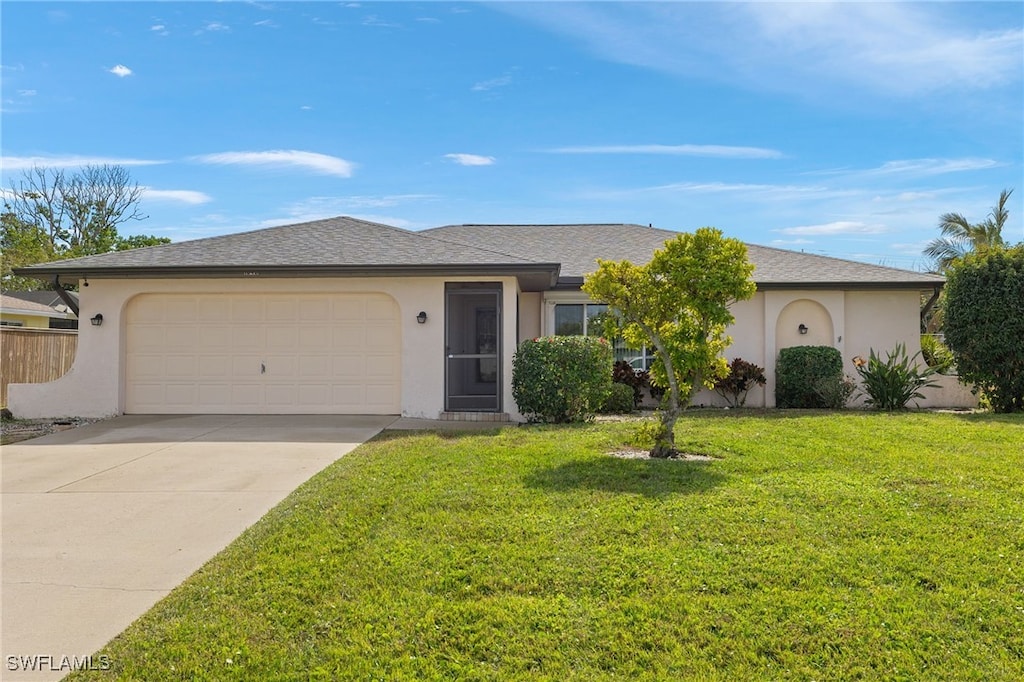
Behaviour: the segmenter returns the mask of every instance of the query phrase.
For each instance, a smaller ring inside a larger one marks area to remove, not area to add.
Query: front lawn
[[[982,415],[694,411],[679,421],[678,447],[715,458],[710,461],[651,461],[608,456],[629,440],[630,424],[511,428],[485,435],[389,434],[352,452],[305,485],[104,649],[114,667],[105,676],[139,680],[410,679],[694,679],[725,680],[1024,679],[1024,417]],[[72,675],[72,679],[103,678],[99,672]]]

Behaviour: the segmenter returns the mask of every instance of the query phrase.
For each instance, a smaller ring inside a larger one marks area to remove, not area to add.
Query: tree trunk
[[[655,436],[655,443],[649,455],[653,458],[669,458],[678,453],[675,448],[674,433],[675,425],[680,413],[679,407],[671,406],[660,412],[659,428]]]

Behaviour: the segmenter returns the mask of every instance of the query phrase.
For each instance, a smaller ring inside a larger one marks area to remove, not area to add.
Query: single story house
[[[415,232],[347,216],[19,268],[16,274],[80,286],[80,337],[76,363],[66,375],[53,383],[12,385],[9,406],[18,417],[105,416],[126,413],[400,414],[408,417],[487,420],[520,419],[511,391],[512,358],[519,340],[557,333],[589,333],[588,323],[602,308],[579,290],[585,274],[596,268],[596,258],[644,262],[675,232],[632,224],[517,225],[456,225]],[[839,348],[845,360],[905,343],[910,353],[918,352],[922,294],[938,293],[944,279],[933,275],[760,246],[748,246],[758,293],[750,300],[736,303],[729,358],[740,356],[767,369],[768,387],[751,392],[748,405],[774,405],[774,369],[779,348],[819,343]]]
[[[54,291],[33,291],[31,292],[5,292],[0,295],[0,326],[51,329],[77,329],[77,319]]]

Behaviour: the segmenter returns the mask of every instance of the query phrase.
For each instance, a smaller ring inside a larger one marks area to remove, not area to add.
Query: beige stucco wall
[[[400,309],[403,356],[401,411],[407,417],[436,418],[444,408],[444,281],[479,281],[479,278],[414,278],[196,279],[153,279],[149,280],[95,279],[81,289],[81,319],[102,313],[105,321],[101,327],[86,325],[80,330],[78,355],[72,369],[59,380],[48,384],[11,385],[9,396],[10,409],[19,417],[89,416],[102,417],[124,412],[124,311],[129,300],[142,293],[384,293],[394,298]],[[733,306],[736,322],[727,330],[734,342],[725,354],[728,360],[739,357],[766,368],[767,387],[753,389],[748,396],[747,406],[774,406],[775,366],[780,348],[809,343],[831,345],[841,350],[846,373],[853,375],[852,357],[867,356],[871,349],[883,354],[902,341],[911,355],[919,351],[919,292],[911,291],[768,290]],[[520,293],[515,277],[489,279],[503,284],[502,320],[503,324],[502,407],[516,419],[520,419],[511,392],[512,355],[518,340],[550,333],[555,302],[585,302],[589,299],[581,292]],[[955,380],[941,390],[930,391],[922,406],[960,406],[976,404],[968,390],[956,387]],[[694,404],[723,405],[724,399],[706,390],[695,397]],[[414,318],[421,309],[429,314],[427,323],[419,326]],[[808,325],[808,334],[800,335],[796,328],[802,323]]]
[[[541,326],[542,294],[538,292],[524,292],[519,295],[519,341],[536,338],[542,335]]]
[[[103,417],[124,413],[124,312],[129,299],[144,293],[384,293],[394,297],[400,308],[402,348],[402,415],[411,417],[436,418],[444,409],[444,285],[446,281],[479,281],[479,278],[380,278],[232,279],[91,279],[88,286],[80,287],[80,318],[87,319],[100,312],[105,317],[102,327],[84,325],[80,331],[78,350],[74,365],[60,380],[44,384],[19,384],[9,386],[9,405],[14,415],[25,418],[66,416]],[[515,347],[518,330],[516,321],[518,284],[514,277],[488,279],[503,284],[502,312],[504,353],[502,402],[504,411],[519,419],[511,393],[512,351]],[[415,317],[421,309],[429,314],[426,324],[417,324]]]
[[[799,345],[827,345],[837,348],[842,355],[844,372],[855,377],[852,359],[858,355],[867,357],[871,349],[883,355],[902,341],[911,356],[920,350],[919,322],[920,294],[917,290],[760,290],[749,300],[738,302],[732,308],[736,321],[727,331],[734,341],[724,354],[728,361],[738,357],[763,367],[769,383],[763,388],[754,388],[747,396],[747,407],[775,407],[775,371],[778,354],[782,348]],[[967,388],[957,386],[955,379],[943,380],[943,388],[925,389],[926,399],[920,402],[921,407],[960,407],[977,405]],[[543,295],[543,303],[538,311],[542,333],[550,333],[553,325],[553,306],[558,303],[585,302],[589,300],[583,292],[550,292]],[[725,400],[710,390],[701,390],[693,399],[693,405],[726,405]],[[807,325],[807,334],[799,334],[799,324]]]

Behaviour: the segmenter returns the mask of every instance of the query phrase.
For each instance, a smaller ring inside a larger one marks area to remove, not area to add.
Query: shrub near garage
[[[555,423],[588,421],[601,409],[611,391],[613,350],[605,339],[579,336],[549,336],[522,342],[513,357],[513,395],[520,412],[531,421]]]

